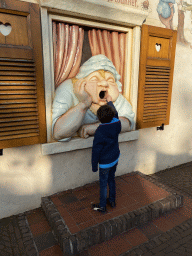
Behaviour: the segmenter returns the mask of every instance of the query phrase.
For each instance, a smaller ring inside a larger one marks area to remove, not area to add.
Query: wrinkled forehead
[[[102,70],[98,70],[96,71],[95,71],[90,74],[86,77],[85,78],[85,79],[89,79],[95,76],[99,78],[104,78],[105,80],[106,76],[109,77],[110,76],[111,78],[111,76],[115,79],[114,75],[110,72],[108,71]]]

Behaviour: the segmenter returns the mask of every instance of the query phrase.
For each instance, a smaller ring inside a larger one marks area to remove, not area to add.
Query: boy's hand
[[[107,90],[105,97],[104,98],[108,101],[106,102],[112,101],[112,98],[109,94]]]

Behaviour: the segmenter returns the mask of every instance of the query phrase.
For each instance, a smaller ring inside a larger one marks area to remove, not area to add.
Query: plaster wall
[[[42,196],[50,195],[61,191],[74,188],[99,179],[98,173],[92,173],[91,168],[91,148],[78,150],[51,155],[42,155],[41,149],[41,145],[35,145],[16,148],[3,149],[3,154],[0,158],[0,219],[6,217],[40,207],[41,199]],[[172,97],[170,120],[170,124],[166,126],[164,131],[159,131],[155,128],[148,128],[139,131],[139,139],[134,141],[122,142],[120,144],[121,155],[118,166],[116,176],[138,170],[146,174],[151,174],[164,169],[188,162],[192,161],[192,108],[191,104],[192,94],[192,81],[191,77],[192,63],[192,50],[189,45],[185,45],[182,43],[177,43],[174,75]],[[159,1],[149,0],[149,15],[146,21],[147,24],[165,27],[159,19],[156,8]],[[173,17],[173,26],[177,27],[177,16]],[[188,28],[189,32],[192,24],[187,20]],[[190,17],[188,12],[185,17]],[[187,37],[189,41],[190,35]]]

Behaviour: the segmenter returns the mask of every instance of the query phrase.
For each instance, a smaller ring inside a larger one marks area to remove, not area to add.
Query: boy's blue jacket
[[[115,161],[119,157],[120,153],[118,140],[118,136],[121,131],[121,123],[119,119],[118,120],[118,115],[117,110],[115,116],[113,119],[110,123],[101,123],[98,128],[97,128],[94,136],[92,152],[92,171],[95,172],[98,170],[98,163],[103,164],[109,164]],[[110,102],[106,103],[111,106],[116,110],[111,100]]]

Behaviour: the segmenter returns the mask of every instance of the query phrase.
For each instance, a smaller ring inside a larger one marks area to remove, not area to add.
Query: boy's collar
[[[119,121],[120,120],[114,117],[111,121],[112,122],[106,123],[102,123],[99,125],[102,125],[114,123]]]

